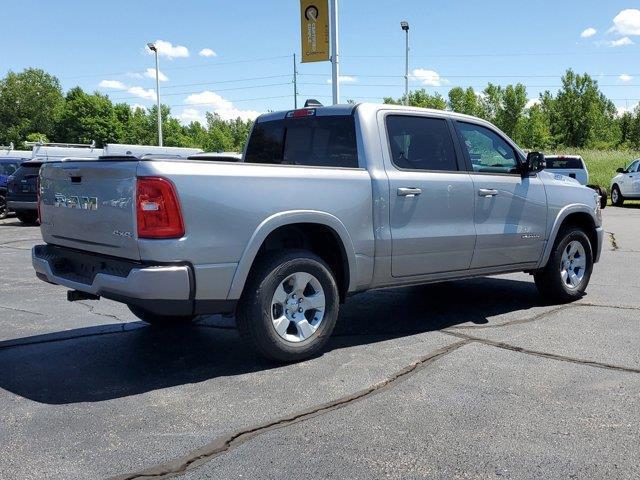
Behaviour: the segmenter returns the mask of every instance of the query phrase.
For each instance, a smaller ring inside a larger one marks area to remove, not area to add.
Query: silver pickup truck
[[[44,165],[40,174],[39,207],[44,244],[32,249],[33,266],[41,280],[69,287],[69,300],[103,297],[126,303],[134,314],[150,324],[189,322],[198,314],[234,313],[240,333],[262,355],[278,361],[298,361],[319,352],[334,328],[341,303],[350,295],[367,290],[521,271],[531,273],[544,300],[565,303],[583,295],[602,249],[603,231],[597,194],[569,177],[544,172],[543,154],[525,154],[507,137],[487,121],[448,112],[388,105],[360,104],[312,108],[265,114],[256,120],[241,163],[152,158],[108,157]]]

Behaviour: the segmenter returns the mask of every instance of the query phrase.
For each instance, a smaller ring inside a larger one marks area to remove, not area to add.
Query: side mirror
[[[531,172],[537,172],[546,169],[546,162],[544,154],[540,152],[529,152],[527,156],[526,163],[526,173]]]
[[[619,168],[615,171],[618,173],[625,173],[625,169],[621,167],[622,168]]]

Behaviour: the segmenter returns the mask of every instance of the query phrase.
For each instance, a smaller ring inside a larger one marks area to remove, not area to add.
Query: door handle
[[[423,191],[419,188],[418,188],[401,187],[397,189],[397,196],[414,197],[420,195]]]
[[[495,189],[479,189],[478,191],[478,195],[482,197],[490,197],[497,196],[499,192]]]

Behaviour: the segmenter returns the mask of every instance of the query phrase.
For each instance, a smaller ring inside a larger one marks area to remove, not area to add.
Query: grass
[[[550,154],[581,155],[587,165],[589,173],[589,184],[598,185],[602,187],[610,194],[610,186],[611,180],[616,174],[616,169],[620,167],[625,167],[635,159],[640,158],[640,152],[636,151],[622,150],[586,150],[571,148],[560,151],[554,152],[544,152]]]

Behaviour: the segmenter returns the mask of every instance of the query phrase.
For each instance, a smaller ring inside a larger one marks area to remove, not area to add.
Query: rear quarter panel
[[[333,223],[342,230],[342,235],[348,255],[353,258],[359,255],[373,258],[374,248],[372,213],[371,178],[366,170],[279,165],[231,164],[225,162],[183,161],[155,161],[139,163],[137,176],[163,176],[170,179],[176,186],[182,208],[186,234],[181,240],[139,240],[140,258],[156,261],[187,261],[196,266],[197,298],[215,298],[202,290],[210,278],[220,278],[220,269],[246,275],[246,265],[251,262],[263,237],[279,225],[315,219],[320,223]],[[229,298],[239,296],[237,289]],[[352,278],[358,278],[358,273],[352,271]],[[213,268],[218,273],[209,275]]]

